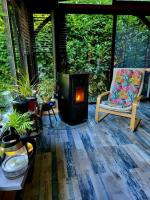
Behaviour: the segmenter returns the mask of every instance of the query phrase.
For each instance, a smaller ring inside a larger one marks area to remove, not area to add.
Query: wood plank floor
[[[129,128],[129,120],[127,119],[111,115],[107,117],[101,122],[97,124],[94,119],[95,109],[95,105],[89,105],[89,117],[88,122],[75,126],[70,126],[65,124],[59,120],[57,122],[53,119],[54,128],[50,128],[48,116],[43,116],[43,132],[38,141],[38,153],[36,157],[32,183],[26,185],[22,195],[24,200],[37,199],[46,200],[50,199],[55,200],[146,200],[150,199],[150,103],[141,103],[138,114],[142,119],[142,121],[136,132],[131,132]]]

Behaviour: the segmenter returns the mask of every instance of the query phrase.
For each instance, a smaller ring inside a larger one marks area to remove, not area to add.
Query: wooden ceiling
[[[67,13],[86,14],[107,14],[126,15],[140,15],[149,16],[150,14],[150,2],[137,1],[135,2],[127,1],[123,1],[115,2],[114,4],[110,5],[102,5],[82,4],[74,4],[62,3],[60,2],[65,0],[59,0],[59,2],[58,4],[58,0],[13,0],[20,3],[23,2],[25,2],[24,3],[32,13],[45,13],[49,14],[53,9],[57,8],[61,11]]]

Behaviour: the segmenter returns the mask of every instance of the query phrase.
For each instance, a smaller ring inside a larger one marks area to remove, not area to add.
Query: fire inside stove
[[[83,87],[78,87],[77,89],[76,87],[75,94],[75,102],[78,103],[83,103],[85,99],[85,96]]]

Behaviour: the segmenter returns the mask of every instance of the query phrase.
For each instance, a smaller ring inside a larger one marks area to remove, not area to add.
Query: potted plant
[[[19,77],[14,79],[16,83],[9,86],[9,90],[11,91],[14,98],[13,103],[13,108],[18,111],[22,113],[24,113],[28,111],[29,110],[34,110],[36,105],[35,89],[34,91],[35,84],[33,85],[30,84],[30,81],[28,71],[25,72],[27,73],[23,74],[19,73]]]
[[[49,101],[53,100],[54,96],[54,90],[55,84],[53,79],[44,79],[46,80],[41,80],[38,85],[38,94],[41,98],[44,103],[48,103]]]
[[[31,119],[30,117],[30,113],[29,112],[23,113],[24,114],[18,112],[14,110],[13,112],[8,114],[8,121],[3,123],[3,127],[4,131],[8,131],[10,127],[12,127],[16,130],[18,134],[22,136],[27,135],[28,135],[29,131],[31,131],[33,129],[32,126],[34,123]]]

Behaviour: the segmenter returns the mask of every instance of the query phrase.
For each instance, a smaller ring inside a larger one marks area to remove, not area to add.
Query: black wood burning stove
[[[58,106],[61,119],[65,122],[71,125],[81,123],[87,120],[88,116],[88,79],[89,75],[87,74],[70,74],[58,73]]]

